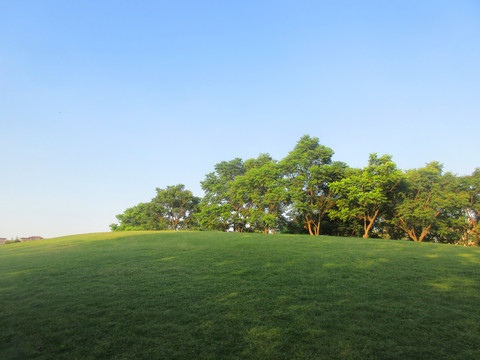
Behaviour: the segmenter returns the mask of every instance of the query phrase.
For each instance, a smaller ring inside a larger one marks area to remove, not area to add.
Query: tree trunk
[[[430,224],[427,228],[424,228],[423,227],[422,232],[418,240],[420,242],[422,242],[425,236],[428,234],[431,227],[431,226]]]
[[[401,230],[405,231],[410,238],[417,243],[418,239],[416,235],[415,230],[414,228],[410,229],[407,225],[407,224],[403,218],[399,218],[400,222],[401,223],[397,225]]]
[[[373,223],[371,221],[367,227],[365,227],[365,232],[363,236],[363,238],[367,238],[369,237],[369,233]]]
[[[175,232],[176,230],[177,232],[177,228],[179,219],[177,219],[173,217],[171,219],[172,226]]]
[[[417,237],[414,229],[410,229],[412,230],[408,230],[407,233],[411,238],[413,241],[418,242],[418,238]]]
[[[321,223],[322,216],[320,211],[317,222],[315,225],[315,235],[319,235],[320,231]]]
[[[363,236],[363,238],[367,238],[369,237],[369,233],[373,225],[373,224],[377,217],[379,212],[379,209],[377,209],[372,217],[365,215],[364,218],[364,228],[365,232]],[[367,221],[369,222],[368,227],[367,225]]]
[[[311,222],[307,217],[307,222],[309,233],[310,235],[314,235],[314,232],[313,234],[311,226]]]

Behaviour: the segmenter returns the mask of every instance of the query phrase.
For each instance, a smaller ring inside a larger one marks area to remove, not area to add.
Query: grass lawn
[[[0,359],[390,359],[480,359],[480,249],[396,241],[326,237],[200,232],[125,232],[82,235],[0,246]]]

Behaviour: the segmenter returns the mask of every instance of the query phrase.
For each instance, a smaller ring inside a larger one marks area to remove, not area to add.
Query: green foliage
[[[407,188],[402,192],[400,202],[396,205],[393,222],[409,236],[413,241],[420,241],[455,242],[462,233],[461,229],[464,225],[463,210],[466,206],[466,195],[462,190],[458,179],[450,173],[442,174],[442,165],[437,162],[431,162],[423,168],[410,170],[405,173]]]
[[[242,176],[245,172],[243,161],[239,157],[229,161],[224,161],[215,165],[215,172],[207,174],[205,180],[201,182],[202,189],[205,193],[197,218],[202,228],[213,230],[223,229],[227,230],[232,228],[236,231],[243,231],[245,227],[246,222],[242,215],[245,211],[242,196],[232,190],[232,184],[237,176]]]
[[[162,213],[164,209],[156,204],[150,202],[148,203],[141,203],[133,207],[126,209],[123,214],[115,215],[121,225],[111,224],[110,227],[112,231],[124,231],[147,230],[165,230],[168,226],[168,222],[163,218]]]
[[[294,178],[298,176],[303,176],[307,181],[311,168],[314,166],[319,166],[331,163],[331,159],[334,153],[332,149],[319,144],[319,138],[312,138],[305,134],[297,143],[295,147],[282,162],[282,168],[289,177]]]
[[[4,245],[12,244],[16,243],[20,243],[21,241],[18,237],[17,238],[9,240],[5,240]]]
[[[401,171],[398,170],[390,155],[384,155],[380,158],[375,154],[371,154],[369,158],[369,165],[362,170],[352,168],[347,177],[330,185],[332,191],[340,197],[337,203],[337,208],[331,211],[333,217],[337,217],[345,221],[354,219],[358,219],[363,221],[364,232],[363,237],[367,238],[375,222],[383,212],[385,212],[389,204],[389,200],[399,183],[402,177]]]
[[[194,214],[197,210],[200,199],[187,190],[183,184],[173,186],[169,186],[165,189],[156,188],[157,194],[149,203],[141,203],[133,207],[129,208],[122,214],[116,216],[120,224],[110,224],[111,231],[159,230],[164,230],[168,229],[177,230],[182,229],[195,228],[196,224]]]
[[[267,154],[262,154],[256,159],[250,159],[244,162],[240,159],[220,163],[215,166],[215,172],[207,175],[205,180],[201,184],[205,193],[198,219],[202,227],[207,229],[224,230],[232,229],[239,232],[252,231],[275,232],[278,227],[278,222],[282,212],[282,206],[285,196],[282,174],[277,162]]]
[[[296,219],[296,223],[302,223],[308,231],[310,235],[319,235],[322,221],[324,217],[335,204],[336,198],[329,186],[330,183],[340,180],[344,177],[347,169],[346,164],[339,162],[332,162],[333,150],[320,144],[318,138],[311,138],[306,134],[299,141],[295,147],[280,164],[286,180],[287,198],[290,200],[291,208],[290,218]]]
[[[233,190],[244,197],[246,203],[250,204],[249,209],[249,226],[252,230],[267,233],[270,231],[275,232],[279,224],[279,219],[283,210],[283,204],[287,195],[284,190],[284,181],[281,170],[277,163],[267,154],[262,154],[256,159],[250,159],[245,162],[246,173],[242,176],[238,177],[233,184]]]
[[[351,169],[345,163],[333,160],[333,150],[319,143],[319,139],[305,134],[282,161],[275,160],[268,154],[261,154],[256,158],[244,160],[237,158],[215,164],[213,172],[207,174],[201,184],[204,195],[203,199],[195,198],[183,185],[169,186],[165,189],[157,189],[157,195],[150,203],[143,203],[128,209],[117,217],[120,223],[110,225],[112,231],[127,230],[195,229],[239,232],[288,233],[318,235],[356,236],[451,243],[467,245],[478,245],[480,241],[480,168],[470,176],[458,177],[450,173],[442,174],[442,166],[437,162],[428,163],[425,168],[402,171],[397,168],[390,155],[370,154],[368,165],[362,169]]]
[[[185,189],[184,184],[179,184],[174,186],[169,186],[165,189],[156,188],[157,194],[152,201],[153,206],[161,210],[162,220],[168,221],[170,230],[178,230],[181,228],[186,228],[194,223],[194,214],[200,201],[200,198],[194,196],[191,191]]]
[[[463,184],[467,198],[466,205],[464,209],[464,213],[466,217],[466,227],[465,232],[462,238],[459,242],[465,245],[478,246],[480,242],[480,168],[478,168],[469,176],[465,177],[461,180]]]
[[[230,229],[233,209],[230,204],[209,204],[205,202],[202,202],[199,207],[199,212],[195,215],[201,229],[209,230],[226,231]]]

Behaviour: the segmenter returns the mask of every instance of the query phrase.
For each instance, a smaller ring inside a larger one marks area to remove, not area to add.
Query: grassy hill
[[[0,359],[343,359],[480,359],[480,249],[396,241],[326,237],[200,232],[130,232],[81,235],[0,246]]]

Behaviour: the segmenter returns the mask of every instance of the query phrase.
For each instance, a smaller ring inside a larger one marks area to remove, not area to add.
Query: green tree
[[[464,234],[463,241],[464,245],[471,245],[478,246],[480,243],[480,168],[476,168],[472,175],[464,178],[463,181],[465,186],[467,198],[467,205],[464,210],[466,217],[466,230]]]
[[[393,223],[407,234],[410,239],[420,242],[427,240],[448,241],[449,238],[454,238],[461,235],[461,229],[464,224],[462,209],[465,205],[466,196],[462,192],[457,178],[450,173],[442,174],[443,166],[437,162],[431,162],[423,168],[408,170],[405,174],[407,187],[401,194],[401,199],[394,209]]]
[[[368,238],[376,220],[378,220],[381,213],[386,210],[389,204],[389,198],[391,197],[402,177],[402,173],[397,168],[390,155],[384,155],[380,157],[375,154],[370,154],[368,166],[363,169],[351,169],[347,177],[339,181],[330,184],[332,191],[340,197],[336,204],[336,208],[331,210],[331,216],[345,221],[356,219],[363,221],[363,237]]]
[[[156,197],[152,199],[152,204],[163,211],[161,211],[161,217],[169,223],[171,229],[175,230],[175,231],[192,222],[194,212],[195,212],[200,201],[200,198],[194,196],[191,191],[185,189],[184,184],[177,184],[179,185],[169,186],[165,189],[156,188],[157,193]]]
[[[168,223],[162,216],[163,209],[157,205],[150,202],[146,203],[141,203],[125,210],[123,214],[115,215],[120,224],[111,224],[110,227],[112,231],[121,231],[144,230],[164,230],[168,228]]]
[[[282,211],[282,202],[285,196],[284,188],[282,184],[282,174],[276,161],[271,158],[269,154],[260,154],[258,158],[249,159],[244,162],[238,158],[220,163],[215,166],[215,172],[208,174],[202,184],[202,188],[205,193],[198,216],[199,222],[203,228],[227,231],[231,229],[238,232],[250,231],[275,232],[278,226],[278,221]]]
[[[292,211],[291,210],[290,217],[303,224],[308,231],[310,235],[320,235],[321,221],[335,203],[335,197],[329,186],[330,183],[342,179],[347,168],[346,164],[339,162],[332,163],[333,150],[320,144],[318,139],[305,135],[298,142],[293,150],[281,161],[280,165],[284,173],[286,184],[287,194]]]
[[[233,210],[230,204],[217,204],[209,203],[202,201],[199,207],[199,211],[196,215],[196,219],[201,229],[213,230],[220,231],[227,231],[230,229],[231,225],[232,212]]]
[[[235,182],[238,187],[238,191],[243,195],[245,203],[249,203],[249,214],[248,223],[251,229],[260,231],[266,233],[270,232],[275,233],[279,225],[279,219],[283,210],[283,206],[286,195],[282,172],[276,161],[271,158],[269,154],[262,154],[256,159],[250,159],[245,162],[245,175],[238,177]]]
[[[126,209],[123,213],[116,216],[120,224],[110,224],[111,231],[146,230],[164,230],[168,228],[175,230],[182,228],[191,228],[195,225],[193,216],[196,211],[200,199],[194,196],[190,191],[185,189],[184,185],[181,184],[173,186],[169,186],[165,189],[156,188],[157,196],[151,202],[145,203],[141,203],[133,207]]]
[[[243,160],[238,157],[230,161],[223,161],[215,165],[215,171],[206,175],[205,180],[201,182],[201,187],[205,194],[200,207],[200,213],[196,216],[202,228],[216,230],[228,230],[231,228],[236,231],[241,232],[245,231],[246,221],[244,217],[247,207],[240,193],[238,194],[233,184],[237,177],[244,175],[245,171]]]

